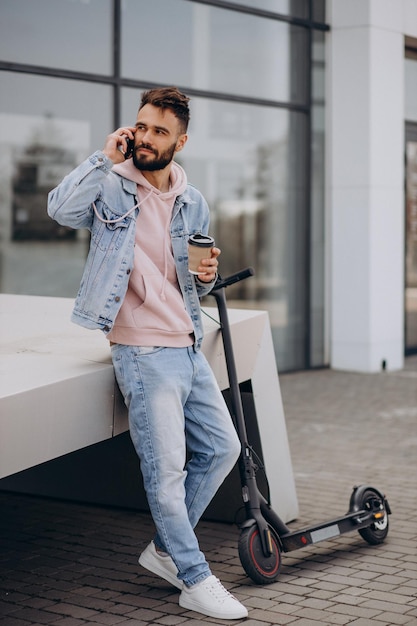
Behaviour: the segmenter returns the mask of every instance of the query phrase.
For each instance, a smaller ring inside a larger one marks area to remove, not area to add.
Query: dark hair
[[[162,109],[167,109],[171,110],[180,122],[181,130],[185,134],[187,131],[188,125],[190,117],[190,113],[188,105],[190,98],[183,94],[175,87],[164,87],[162,88],[156,88],[145,91],[142,96],[139,110],[147,104],[149,104]]]

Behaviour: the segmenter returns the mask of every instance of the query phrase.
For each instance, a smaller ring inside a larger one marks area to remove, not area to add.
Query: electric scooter
[[[368,485],[355,486],[351,494],[348,512],[343,516],[298,530],[291,531],[272,508],[270,503],[261,493],[257,484],[256,473],[259,468],[259,457],[249,445],[241,395],[237,375],[226,302],[225,288],[253,275],[255,270],[247,268],[224,279],[219,276],[214,287],[210,293],[216,300],[230,388],[230,400],[232,417],[242,448],[239,463],[239,469],[245,515],[245,520],[240,526],[238,550],[241,563],[247,575],[257,584],[268,584],[274,582],[279,576],[281,565],[281,552],[287,552],[302,548],[356,530],[369,545],[376,545],[382,543],[388,534],[390,508],[386,497],[377,489]]]

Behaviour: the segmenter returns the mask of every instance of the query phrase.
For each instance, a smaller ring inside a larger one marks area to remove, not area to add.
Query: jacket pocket
[[[103,251],[107,250],[109,251],[114,249],[118,250],[121,246],[127,233],[127,230],[131,222],[131,218],[121,216],[115,213],[108,207],[104,205],[101,210],[103,222],[96,215],[94,220],[91,235],[93,241],[96,246]]]

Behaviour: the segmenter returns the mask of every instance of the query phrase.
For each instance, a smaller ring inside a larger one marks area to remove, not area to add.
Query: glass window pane
[[[308,17],[308,8],[309,0],[230,0],[235,4],[243,5],[257,9],[265,10],[284,15],[289,15],[297,17],[306,18]]]
[[[145,0],[126,0],[123,6],[122,74],[127,77],[164,84],[174,84],[212,91],[279,101],[306,102],[308,37],[306,29],[289,25],[279,21],[183,0],[153,0],[152,4]],[[158,24],[158,45],[155,45],[155,24]],[[142,26],[138,32],[138,22]]]
[[[325,150],[325,69],[324,61],[325,37],[323,32],[313,32],[312,85],[313,96],[312,109],[311,184],[311,218],[310,241],[311,256],[310,263],[310,292],[311,296],[310,307],[310,366],[315,367],[324,365],[326,361],[325,340],[325,224],[324,208],[325,202],[324,194],[325,188],[324,174]]]
[[[415,351],[417,348],[417,140],[417,125],[411,125],[407,124],[406,151],[406,221],[405,288],[405,347],[406,351]]]
[[[112,51],[111,47],[112,37],[112,0],[33,0],[2,0],[0,4],[0,58],[4,61],[53,67],[97,73],[108,74],[112,73]]]
[[[90,153],[103,146],[105,137],[111,130],[112,91],[110,87],[74,81],[3,72],[0,76],[2,86],[0,100],[0,151],[2,162],[2,181],[0,199],[0,288],[1,292],[74,297],[77,292],[87,251],[87,232],[62,228],[46,214],[47,193],[72,169]]]
[[[308,83],[306,71],[307,31],[281,22],[228,11],[212,10],[210,24],[210,84],[206,86],[215,91],[226,92],[279,101],[305,102],[306,96],[305,88]]]
[[[417,60],[409,58],[406,58],[404,62],[405,64],[405,119],[408,121],[417,121]]]
[[[312,3],[312,9],[313,13],[312,17],[313,21],[321,23],[325,23],[326,13],[326,7],[325,0],[314,0]]]
[[[198,33],[193,30],[199,28],[194,19],[194,4],[185,0],[124,0],[122,5],[121,72],[123,76],[141,80],[147,80],[158,83],[182,85],[193,85],[193,36],[198,40]],[[155,36],[157,24],[157,43]]]
[[[304,367],[305,339],[305,273],[306,255],[304,214],[306,201],[304,145],[306,140],[306,120],[304,115],[273,108],[192,98],[189,140],[184,150],[178,154],[177,161],[185,168],[189,181],[201,190],[209,203],[211,211],[211,231],[222,251],[220,259],[220,273],[226,275],[247,266],[254,266],[255,276],[231,288],[228,294],[232,306],[269,310],[278,364],[281,370]],[[123,93],[123,119],[129,122],[136,115],[139,97],[138,91],[126,89]],[[214,301],[208,298],[204,305],[214,306]]]

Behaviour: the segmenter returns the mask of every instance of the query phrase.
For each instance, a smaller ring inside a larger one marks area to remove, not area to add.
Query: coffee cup
[[[201,259],[211,258],[211,251],[216,242],[213,237],[201,233],[197,233],[190,236],[188,240],[188,262],[189,272],[196,275],[203,272],[199,272],[198,268],[201,264]]]

